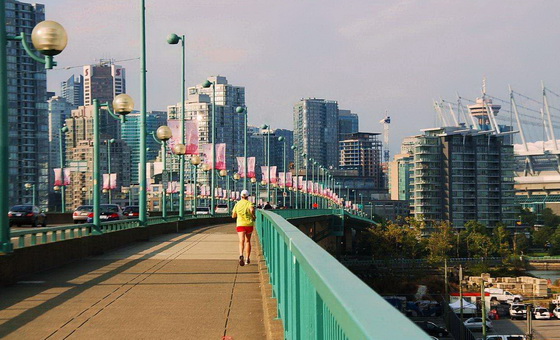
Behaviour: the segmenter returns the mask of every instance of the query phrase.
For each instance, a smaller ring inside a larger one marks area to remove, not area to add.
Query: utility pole
[[[527,306],[527,315],[526,313],[527,319],[527,329],[526,336],[527,340],[533,340],[532,323],[532,313],[531,308],[532,310],[532,305],[530,304],[528,305]]]

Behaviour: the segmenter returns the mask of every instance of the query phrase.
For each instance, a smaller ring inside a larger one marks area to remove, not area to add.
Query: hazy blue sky
[[[473,98],[480,94],[481,78],[486,75],[489,93],[507,100],[507,84],[532,97],[540,96],[540,81],[544,80],[550,88],[560,92],[559,63],[560,1],[372,1],[301,1],[147,0],[148,90],[148,109],[163,110],[169,105],[180,101],[180,47],[166,44],[166,36],[172,32],[187,35],[187,85],[201,83],[208,75],[226,75],[231,84],[245,86],[250,124],[268,123],[275,127],[292,129],[292,105],[302,97],[313,97],[337,100],[340,107],[360,114],[360,131],[382,132],[380,122],[386,109],[392,118],[391,149],[396,152],[402,138],[434,124],[433,99],[445,98],[454,99],[456,90],[466,97]],[[125,59],[138,57],[140,53],[140,0],[123,0],[45,0],[47,19],[57,20],[66,27],[69,37],[68,47],[57,59],[61,67],[92,63],[101,58]],[[121,62],[127,69],[127,93],[139,99],[139,61]],[[49,71],[49,89],[59,92],[59,83],[82,68]]]

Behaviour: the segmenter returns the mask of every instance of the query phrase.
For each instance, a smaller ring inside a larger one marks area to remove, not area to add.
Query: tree
[[[495,229],[494,227],[493,234],[493,239],[497,253],[502,257],[506,257],[510,255],[511,251],[510,252],[511,246],[510,248],[511,233],[507,229],[505,225],[500,222]]]
[[[544,226],[546,227],[540,227],[536,230],[534,231],[532,236],[533,238],[533,244],[536,246],[544,248],[547,243],[552,235],[554,234],[554,230],[553,228],[549,226]]]
[[[445,222],[441,222],[433,225],[434,231],[430,235],[427,240],[426,246],[429,253],[428,258],[430,261],[439,262],[449,257],[448,255],[449,251],[453,248],[453,243],[455,240],[455,235],[452,228],[449,223]]]
[[[550,245],[549,251],[549,255],[560,255],[560,228],[557,228],[555,232],[551,236],[549,240],[551,247]]]
[[[522,224],[527,225],[533,226],[535,223],[537,219],[536,215],[528,209],[526,208],[520,208],[519,215]]]
[[[527,237],[524,233],[516,232],[515,231],[513,238],[513,245],[514,253],[515,255],[519,255],[525,253],[529,247],[530,243],[529,239]]]
[[[541,214],[541,218],[543,222],[544,225],[550,227],[557,227],[560,223],[560,216],[556,215],[550,208],[544,208]]]

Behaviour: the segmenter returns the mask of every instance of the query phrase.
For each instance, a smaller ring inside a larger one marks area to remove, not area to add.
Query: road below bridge
[[[12,286],[0,289],[0,338],[13,339],[121,339],[125,338],[152,339],[220,339],[224,336],[230,336],[234,339],[265,339],[263,315],[263,305],[257,264],[240,267],[238,263],[237,237],[233,223],[187,230],[183,233],[169,234],[67,265],[58,269],[36,274]]]

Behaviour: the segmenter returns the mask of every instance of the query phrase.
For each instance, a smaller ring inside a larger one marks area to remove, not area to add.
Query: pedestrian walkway
[[[15,339],[221,339],[226,336],[236,339],[265,339],[262,299],[257,264],[239,267],[237,239],[234,224],[226,224],[192,229],[180,234],[164,235],[146,242],[139,243],[36,275],[10,287],[0,289],[0,338]]]

